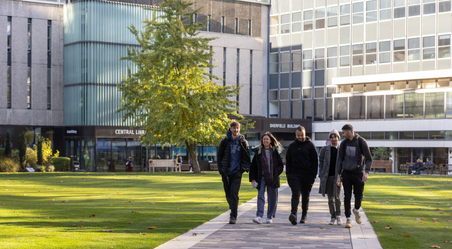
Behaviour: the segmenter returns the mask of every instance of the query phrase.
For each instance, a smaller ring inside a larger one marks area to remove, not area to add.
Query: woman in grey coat
[[[319,193],[325,197],[326,192],[328,199],[328,203],[331,216],[331,220],[328,225],[334,225],[335,221],[337,221],[337,225],[341,225],[342,223],[340,215],[341,215],[341,200],[340,202],[341,194],[341,187],[336,185],[337,175],[335,174],[336,170],[336,163],[338,162],[339,152],[339,145],[338,141],[340,137],[339,132],[334,128],[329,134],[329,136],[331,143],[321,149],[319,157],[319,170],[320,184]]]

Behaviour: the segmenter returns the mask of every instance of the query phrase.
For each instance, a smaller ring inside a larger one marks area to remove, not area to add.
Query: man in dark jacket
[[[425,166],[420,166],[422,167],[418,168],[414,174],[420,175],[421,173],[421,171],[433,166],[432,161],[431,162],[430,158],[426,158],[426,161]]]
[[[344,204],[346,220],[346,228],[352,228],[351,213],[351,204],[352,186],[355,197],[355,207],[353,210],[357,224],[361,224],[362,222],[359,210],[361,207],[361,203],[363,196],[364,186],[364,182],[367,181],[369,172],[372,164],[372,157],[366,140],[355,133],[352,125],[347,124],[342,127],[342,134],[344,138],[340,145],[338,162],[336,167],[337,181],[337,185],[341,187],[341,177],[344,187]]]
[[[231,210],[229,224],[236,224],[239,198],[238,194],[240,187],[242,175],[244,171],[249,171],[250,165],[250,155],[248,143],[245,139],[243,135],[240,134],[240,125],[237,121],[233,120],[230,125],[230,127],[226,133],[227,137],[222,140],[217,151],[218,167],[220,175],[221,174],[227,201]]]
[[[300,193],[302,197],[302,215],[300,223],[306,223],[307,219],[307,214],[309,202],[309,198],[311,190],[317,174],[318,162],[317,153],[315,145],[312,143],[310,138],[306,136],[306,132],[304,126],[299,126],[296,131],[296,140],[289,145],[286,155],[286,172],[288,183],[292,191],[291,208],[291,213],[289,217],[290,222],[295,226],[297,223],[297,212],[299,203]]]

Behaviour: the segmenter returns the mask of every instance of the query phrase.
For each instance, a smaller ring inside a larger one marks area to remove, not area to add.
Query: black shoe
[[[292,225],[296,225],[297,223],[296,219],[297,219],[296,215],[292,213],[291,213],[289,217],[289,221],[290,221]]]
[[[229,222],[229,224],[236,224],[237,219],[236,218],[231,216]]]
[[[302,217],[300,221],[301,225],[302,224],[306,223],[307,219],[307,217],[304,213],[304,215],[302,215]]]

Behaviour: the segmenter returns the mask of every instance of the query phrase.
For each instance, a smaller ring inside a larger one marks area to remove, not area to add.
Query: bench
[[[400,164],[400,173],[406,172],[404,173],[407,174],[408,170],[408,168],[406,164]]]
[[[381,169],[384,169],[385,171],[385,173],[392,173],[392,160],[373,160],[372,162],[371,171],[373,168],[374,174],[378,168],[378,172],[381,172]]]
[[[445,174],[443,175],[450,175],[452,171],[452,164],[440,164],[439,169],[439,174],[441,175]]]
[[[155,172],[155,168],[166,168],[166,172],[168,172],[168,168],[175,168],[176,173],[177,172],[180,172],[181,170],[180,164],[176,164],[174,160],[172,159],[153,159],[151,163],[149,165],[149,172],[151,172],[151,168],[152,168],[152,172]]]
[[[211,171],[218,171],[218,167],[217,163],[210,163],[210,165],[209,166]]]

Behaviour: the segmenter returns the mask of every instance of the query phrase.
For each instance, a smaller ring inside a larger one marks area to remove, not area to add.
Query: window
[[[303,18],[304,22],[304,31],[312,30],[313,28],[313,20],[312,22],[313,16],[313,12],[312,10],[308,10],[303,12],[304,16]]]
[[[193,16],[193,23],[197,23],[198,19],[197,21],[197,13],[194,13]]]
[[[431,36],[429,37],[423,37],[423,60],[435,59],[435,36]]]
[[[438,38],[438,58],[447,58],[451,57],[450,49],[450,45],[451,35],[449,34],[447,35],[439,35]]]
[[[32,19],[30,18],[29,17],[27,26],[28,28],[27,36],[28,44],[27,48],[28,47],[27,52],[28,56],[27,60],[28,64],[27,73],[27,109],[31,109],[31,100],[32,95],[31,88],[31,63],[32,65],[31,58],[32,36]]]
[[[270,74],[276,74],[278,73],[279,63],[278,57],[278,53],[271,53],[269,57],[269,60]]]
[[[333,68],[337,67],[337,47],[332,47],[327,49],[327,67],[329,68]]]
[[[322,48],[320,49],[316,49],[315,52],[315,69],[324,69],[324,57],[325,57],[324,53],[324,49]]]
[[[291,23],[290,22],[290,14],[284,14],[286,15],[281,15],[281,24]]]
[[[409,6],[408,13],[410,17],[413,16],[419,16],[420,14],[420,6],[419,4],[414,6]],[[410,5],[411,3],[413,1],[410,1]],[[416,3],[419,3],[417,0]]]
[[[221,18],[221,33],[224,33],[225,31],[225,18],[223,15]]]
[[[312,54],[312,50],[306,50],[304,51],[303,52],[303,70],[312,70],[313,68]]]
[[[353,3],[353,24],[356,24],[363,23],[363,18],[364,12],[363,14],[364,8],[364,3],[362,2],[356,2],[358,3]]]
[[[290,24],[283,24],[285,25],[281,25],[281,34],[286,34],[290,33]]]
[[[316,23],[316,29],[320,29],[325,28],[325,8],[319,8],[321,9],[316,9],[315,13]]]
[[[47,109],[50,110],[51,108],[51,50],[52,52],[51,46],[52,26],[52,21],[50,20],[48,20],[47,25]]]
[[[443,118],[445,117],[444,108],[444,93],[442,92],[438,92],[434,93],[425,93],[425,118]]]
[[[248,20],[248,36],[251,36],[252,34],[252,20]]]
[[[380,42],[380,47],[379,52],[380,50],[379,59],[379,63],[389,63],[390,61],[390,41],[382,41],[384,42]]]
[[[206,26],[207,31],[209,31],[210,33],[211,29],[211,15],[208,15],[207,20],[207,28]]]
[[[366,64],[376,64],[377,62],[376,52],[377,50],[377,43],[375,42],[373,43],[367,43],[366,46]]]
[[[405,61],[405,40],[403,39],[399,40],[394,40],[394,59],[393,57],[394,62],[398,62]]]
[[[290,52],[281,52],[280,55],[280,71],[281,73],[285,72],[289,72],[290,68]]]
[[[353,66],[358,65],[363,65],[363,44],[357,44],[353,45]]]
[[[345,66],[349,66],[350,64],[350,46],[348,45],[344,46],[341,46],[340,49],[340,65],[341,67]]]
[[[376,96],[367,96],[367,119],[384,119],[384,96],[382,95]]]
[[[398,94],[400,95],[386,95],[386,100],[385,117],[386,119],[390,119],[403,118],[403,102],[404,98],[403,94]]]
[[[239,23],[238,18],[235,18],[235,34],[238,34],[239,32]]]
[[[403,8],[394,8],[394,19],[400,18],[404,18],[405,16],[405,7],[401,7]]]
[[[328,27],[333,27],[337,26],[337,15],[338,7],[336,6],[331,6],[327,8],[328,23]]]
[[[420,38],[410,38],[412,39],[408,39],[408,61],[415,61],[420,60]]]
[[[429,4],[424,4],[424,15],[433,14],[435,13],[435,3],[427,3]]]
[[[294,72],[297,72],[301,70],[301,51],[292,51],[292,69],[290,69]]]
[[[337,120],[347,120],[348,106],[348,98],[346,97],[343,97],[339,98],[334,98],[334,119]]]
[[[365,96],[354,96],[349,98],[349,119],[365,119]]]
[[[451,11],[451,2],[450,0],[444,1],[442,1],[440,0],[439,5],[439,11],[440,13],[444,12],[448,12]]]
[[[406,93],[405,96],[405,118],[423,118],[423,105],[424,93]]]
[[[7,18],[7,81],[7,108],[10,109],[11,107],[11,90],[12,92],[11,85],[11,55],[12,39],[11,34],[12,36],[12,31],[11,33],[12,27],[12,23],[11,21],[12,19],[9,15]]]
[[[390,20],[391,18],[391,0],[380,0],[380,21],[386,20]]]
[[[349,25],[350,23],[350,4],[340,5],[340,25]]]
[[[300,32],[301,30],[301,12],[297,12],[299,13],[293,13],[292,16],[292,32]]]
[[[226,47],[224,47],[223,50],[223,86],[226,86]]]

